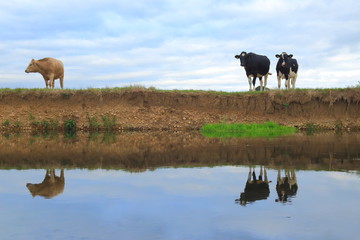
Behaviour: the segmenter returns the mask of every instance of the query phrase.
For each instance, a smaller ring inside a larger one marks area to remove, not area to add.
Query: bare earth
[[[300,128],[305,128],[311,124],[322,128],[331,129],[341,128],[350,129],[360,129],[360,88],[349,88],[338,90],[297,90],[293,91],[273,90],[261,93],[245,93],[221,95],[217,93],[203,92],[155,91],[144,89],[120,90],[105,89],[81,90],[42,90],[4,91],[0,93],[0,121],[2,130],[14,125],[20,126],[21,131],[32,131],[34,121],[57,121],[60,126],[68,119],[75,121],[78,129],[85,130],[89,127],[89,117],[101,123],[102,116],[110,116],[116,120],[116,130],[165,130],[196,129],[207,123],[216,123],[225,121],[229,123],[259,123],[267,121],[272,121],[282,125],[293,126]]]

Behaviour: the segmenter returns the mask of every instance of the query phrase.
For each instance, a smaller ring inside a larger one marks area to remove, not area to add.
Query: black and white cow
[[[297,192],[298,188],[295,170],[291,169],[292,170],[285,170],[285,176],[281,178],[281,174],[280,170],[278,170],[277,181],[276,190],[278,195],[278,199],[274,200],[277,202],[282,202],[284,203],[288,201],[291,201],[291,198],[295,197]]]
[[[255,172],[255,167],[252,171],[251,167],[249,168],[248,179],[247,179],[244,191],[240,194],[240,198],[235,200],[235,202],[239,204],[244,206],[248,203],[254,202],[258,200],[264,200],[268,198],[270,192],[269,187],[269,183],[272,181],[269,181],[267,176],[267,172],[265,168],[261,166],[260,169],[260,173],[257,180]],[[264,174],[264,180],[263,177],[263,172]]]
[[[281,54],[275,54],[276,58],[280,58],[279,59],[277,63],[276,68],[278,83],[278,88],[280,88],[281,84],[281,79],[285,79],[285,86],[288,90],[290,88],[290,84],[291,82],[291,86],[294,90],[297,77],[298,69],[298,65],[297,60],[292,58],[294,56],[291,54],[288,55],[285,51]]]
[[[253,53],[249,52],[251,53],[242,52],[240,55],[236,55],[235,58],[240,59],[240,65],[244,67],[249,83],[249,91],[254,90],[255,90],[255,86],[256,78],[258,77],[260,81],[260,89],[261,91],[265,89],[267,84],[267,79],[268,75],[272,75],[269,73],[270,65],[270,61],[266,56],[260,55]],[[264,77],[264,83],[263,85],[262,77]],[[252,77],[252,82],[251,80]]]

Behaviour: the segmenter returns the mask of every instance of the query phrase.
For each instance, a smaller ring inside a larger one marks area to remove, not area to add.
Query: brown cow
[[[29,64],[25,71],[27,73],[33,72],[37,72],[41,74],[45,80],[46,88],[51,87],[49,88],[54,88],[54,80],[59,79],[61,88],[63,88],[64,71],[64,67],[62,62],[59,60],[52,58],[42,58],[44,59],[36,60],[32,59]]]
[[[56,170],[52,169],[50,170],[46,170],[45,178],[44,178],[43,182],[37,184],[27,183],[26,186],[29,190],[33,197],[37,196],[41,196],[45,198],[51,198],[60,194],[64,191],[65,180],[64,175],[64,171],[62,168],[60,172],[60,177],[55,175],[55,171]]]

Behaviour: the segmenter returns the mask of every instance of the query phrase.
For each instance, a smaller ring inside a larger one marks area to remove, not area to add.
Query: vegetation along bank
[[[270,121],[285,126],[292,126],[298,128],[344,129],[348,130],[360,129],[360,88],[332,89],[310,90],[306,89],[286,90],[288,91],[274,90],[262,92],[239,92],[235,93],[204,91],[179,91],[175,90],[167,91],[137,87],[130,87],[126,88],[115,88],[72,90],[35,89],[0,89],[0,106],[1,110],[0,121],[2,131],[45,131],[71,129],[86,131],[113,131],[136,130],[171,130],[200,129],[203,125],[222,122],[231,123],[262,123]]]

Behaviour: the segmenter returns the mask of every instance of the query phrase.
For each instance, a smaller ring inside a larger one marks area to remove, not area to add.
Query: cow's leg
[[[50,88],[54,88],[54,82],[55,78],[54,80],[54,74],[50,74],[50,79],[49,77],[50,84]]]
[[[254,168],[252,173],[253,181],[254,182],[256,182],[256,177],[255,168]]]
[[[253,90],[252,89],[252,85],[251,78],[252,77],[248,76],[249,87],[249,91]]]
[[[43,76],[45,83],[46,88],[48,88],[49,84],[49,80],[45,77]]]
[[[262,90],[266,90],[267,82],[268,75],[267,73],[264,77],[264,89]]]
[[[60,179],[63,180],[64,180],[64,169],[61,169],[60,174]]]
[[[292,87],[294,90],[296,81],[297,76],[294,76],[292,79]]]
[[[247,182],[251,182],[251,168],[250,166],[249,170]]]
[[[51,169],[50,172],[50,177],[49,181],[53,183],[54,181],[55,183],[55,169]]]
[[[256,78],[256,74],[253,78],[253,90],[255,90]]]
[[[263,180],[262,175],[263,177],[263,167],[260,167],[259,180],[262,181]]]
[[[63,82],[64,76],[62,76],[59,78],[61,89],[63,89]]]
[[[267,172],[265,168],[264,169],[264,181],[267,183],[269,183],[267,175]]]
[[[263,86],[263,82],[262,77],[259,77],[260,85],[260,91],[263,91],[264,90]]]
[[[285,85],[286,89],[289,89],[290,88],[289,75],[285,74]]]
[[[281,85],[281,76],[277,75],[278,83],[278,89],[280,89]]]
[[[281,183],[281,176],[280,169],[278,169],[277,180],[278,183]]]
[[[290,171],[289,170],[285,170],[285,176],[288,180],[290,177]]]

